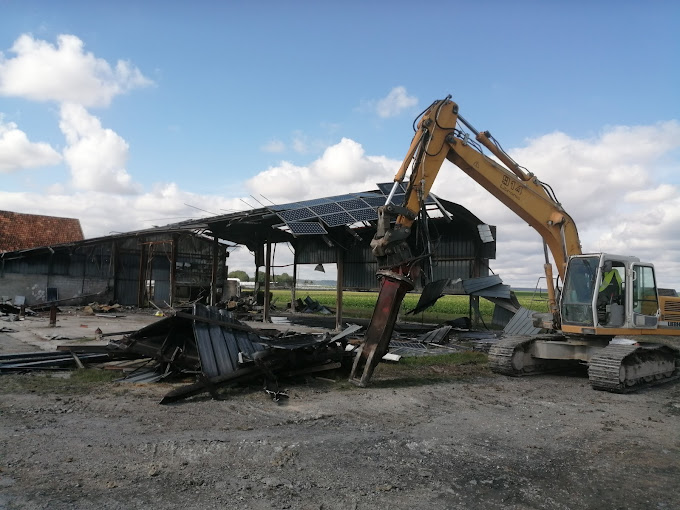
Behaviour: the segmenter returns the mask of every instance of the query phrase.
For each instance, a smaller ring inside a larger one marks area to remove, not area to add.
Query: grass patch
[[[415,307],[420,297],[418,293],[409,293],[404,298],[401,308],[402,320],[407,320],[415,322],[439,322],[470,315],[468,296],[456,295],[447,295],[441,298],[431,307],[423,313],[413,316],[404,314]],[[378,296],[377,292],[366,292],[348,291],[343,293],[343,315],[348,317],[367,318],[371,317]],[[515,293],[521,305],[528,309],[543,312],[549,312],[546,293],[522,292]],[[322,305],[332,308],[336,307],[336,292],[329,290],[301,290],[296,291],[296,296],[303,299],[308,295]],[[486,299],[480,299],[480,311],[485,322],[490,325],[495,305]],[[290,300],[291,295],[289,289],[277,289],[272,291],[274,297],[282,309]]]
[[[486,354],[477,352],[465,352],[428,356],[405,357],[398,364],[381,364],[377,366],[371,385],[378,387],[418,386],[446,382],[452,382],[490,375],[488,367]]]
[[[120,377],[120,372],[111,370],[91,369],[80,369],[82,370],[51,372],[34,372],[26,374],[4,374],[0,376],[0,393],[7,394],[19,391],[43,394],[80,394],[89,392],[111,382]]]
[[[466,352],[427,356],[419,356],[403,357],[399,363],[381,363],[376,368],[370,384],[371,387],[385,388],[408,387],[466,380],[478,377],[491,375],[487,362],[487,355],[479,352],[467,351]],[[353,384],[347,381],[342,381],[333,388],[339,390],[347,390],[357,388]]]

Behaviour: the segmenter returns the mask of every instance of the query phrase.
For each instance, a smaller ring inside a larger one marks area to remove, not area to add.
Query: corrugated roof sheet
[[[542,332],[543,330],[534,326],[533,323],[533,311],[525,308],[521,307],[514,316],[508,323],[504,329],[504,334],[509,335],[534,335]]]
[[[0,211],[0,252],[13,251],[80,241],[84,239],[82,229],[78,219],[18,213],[6,211]]]
[[[230,324],[239,324],[236,320],[232,318],[226,310],[194,304],[194,315],[222,323],[223,325],[205,322],[198,320],[193,321],[193,327],[203,374],[208,377],[214,377],[231,373],[238,368],[239,351],[249,356],[257,351],[261,351],[266,348],[257,342],[262,339],[254,332],[230,328]]]
[[[488,276],[463,280],[462,284],[466,294],[475,295],[480,291],[498,285],[502,284],[501,278],[497,275],[492,275]]]

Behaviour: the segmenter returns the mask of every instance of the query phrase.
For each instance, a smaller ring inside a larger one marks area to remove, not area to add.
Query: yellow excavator
[[[576,225],[558,201],[552,188],[514,161],[488,131],[479,132],[459,114],[459,106],[448,97],[434,102],[421,115],[410,148],[394,179],[394,187],[384,206],[378,208],[377,233],[370,244],[379,264],[380,290],[372,318],[352,368],[350,381],[360,386],[367,386],[378,362],[386,352],[404,295],[414,288],[414,280],[419,277],[422,259],[432,254],[413,256],[407,242],[414,223],[424,210],[424,203],[443,163],[447,159],[478,183],[537,231],[543,238],[550,319],[540,323],[550,334],[502,338],[489,351],[489,363],[494,372],[510,375],[522,375],[556,370],[568,361],[577,360],[587,363],[591,385],[596,389],[619,392],[680,378],[680,352],[669,345],[647,342],[652,335],[680,336],[680,297],[659,294],[653,265],[634,257],[602,253],[583,254]],[[403,205],[392,204],[394,194],[410,171]],[[552,256],[561,286],[555,284],[548,249]],[[483,154],[487,149],[497,160]]]

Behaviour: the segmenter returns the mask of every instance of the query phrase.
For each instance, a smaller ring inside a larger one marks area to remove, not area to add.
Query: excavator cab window
[[[593,326],[594,322],[593,306],[593,295],[596,288],[596,280],[599,262],[599,256],[590,257],[574,257],[569,262],[562,294],[562,322],[565,324],[585,326]]]
[[[597,297],[597,305],[598,325],[606,327],[622,327],[625,321],[625,265],[617,261],[607,260],[602,264]]]
[[[658,322],[659,306],[653,266],[633,265],[633,319],[635,326],[645,328],[655,328]]]

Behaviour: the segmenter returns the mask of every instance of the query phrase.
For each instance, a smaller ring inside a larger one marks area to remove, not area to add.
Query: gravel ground
[[[465,508],[494,509],[680,509],[680,384],[672,383],[625,396],[591,390],[585,372],[517,378],[490,375],[484,368],[462,378],[429,384],[399,376],[399,367],[379,367],[369,388],[354,388],[338,376],[337,382],[316,378],[286,385],[291,397],[276,404],[255,387],[228,390],[221,401],[200,396],[168,407],[156,404],[173,386],[166,384],[135,385],[113,382],[95,382],[70,386],[63,380],[34,375],[0,375],[0,509],[34,509],[113,508],[360,509],[380,508],[401,509]],[[10,349],[9,335],[0,335],[0,346]]]

